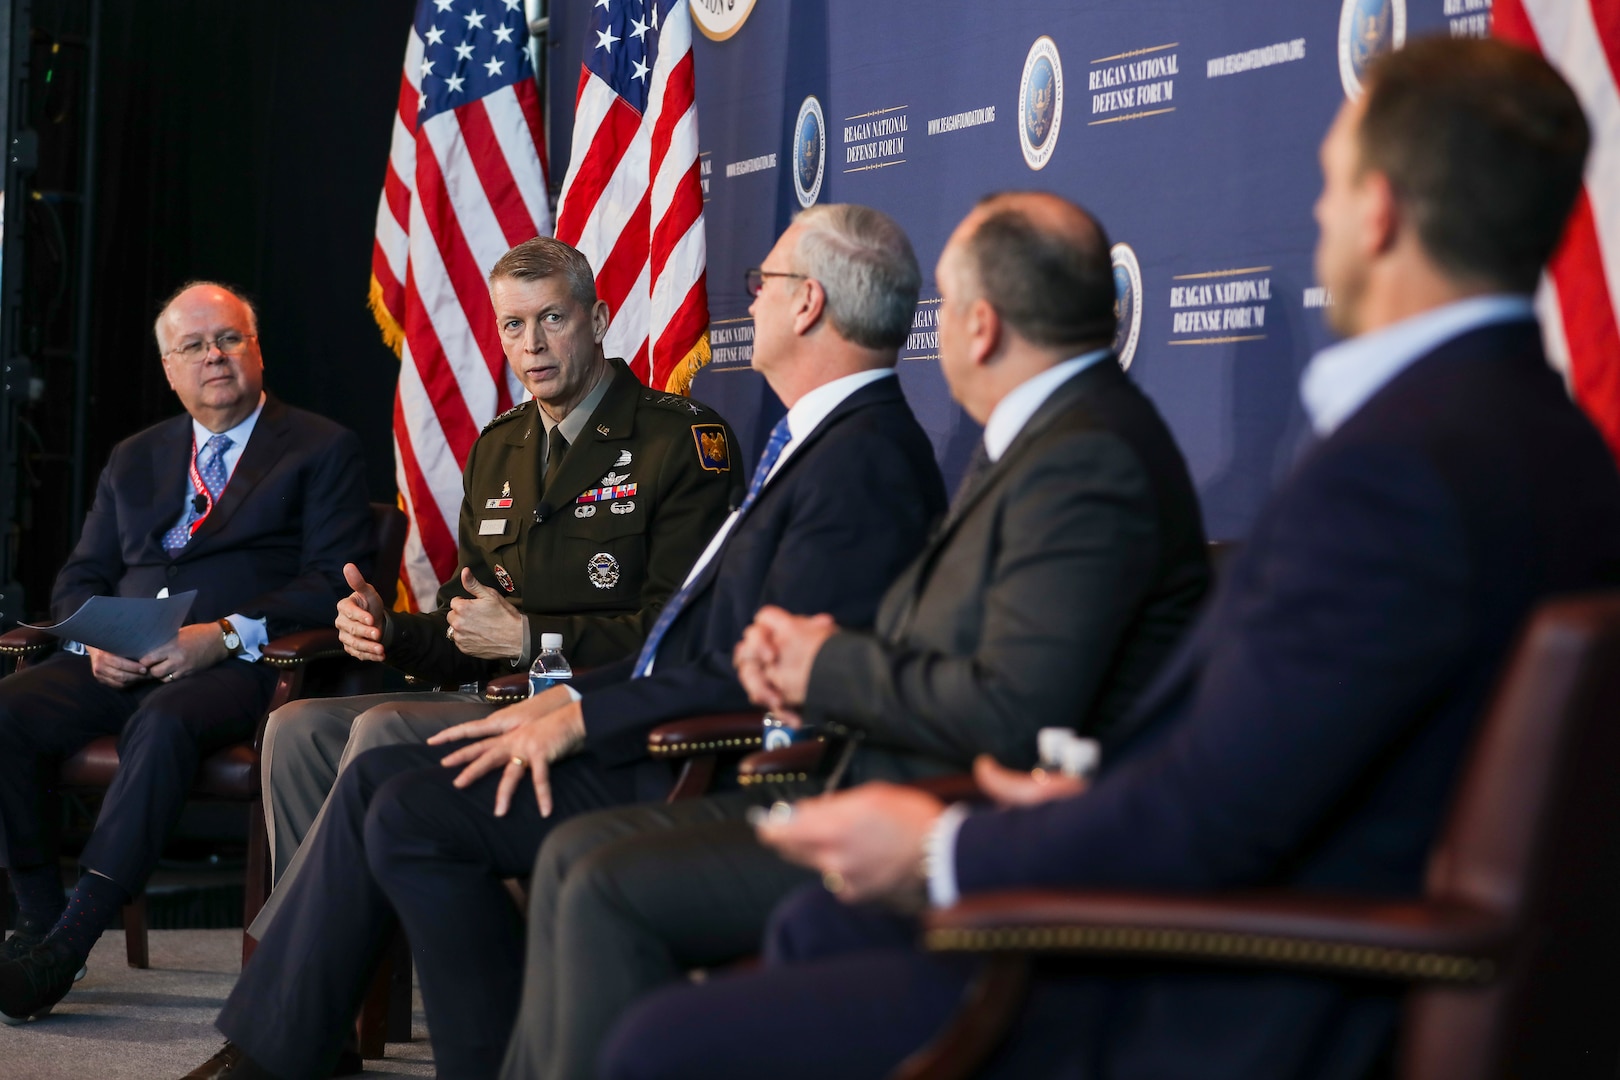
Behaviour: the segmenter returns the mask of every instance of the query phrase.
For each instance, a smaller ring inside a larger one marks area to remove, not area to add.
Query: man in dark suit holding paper
[[[153,597],[195,590],[189,619],[172,639],[135,658],[72,643],[45,661],[0,682],[0,852],[21,908],[18,930],[0,948],[0,1019],[12,1024],[44,1014],[66,993],[97,938],[144,883],[178,817],[201,756],[250,737],[275,685],[275,671],[255,662],[269,637],[327,624],[345,587],[341,567],[352,560],[368,566],[373,554],[359,443],[353,433],[321,417],[290,407],[265,394],[255,312],[243,298],[212,282],[182,288],[165,306],[155,328],[166,376],[188,414],[148,428],[114,447],[77,545],[56,579],[51,613],[62,620],[93,596]],[[81,861],[85,872],[70,897],[64,893],[41,801],[56,761],[104,735],[119,735],[121,765]]]

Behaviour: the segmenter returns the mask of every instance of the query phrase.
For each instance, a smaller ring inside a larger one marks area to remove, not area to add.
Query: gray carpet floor
[[[47,1018],[18,1027],[0,1026],[0,1077],[4,1080],[66,1080],[71,1077],[111,1080],[174,1080],[206,1060],[224,1043],[212,1024],[240,969],[241,930],[151,931],[149,969],[136,971],[125,964],[123,932],[108,932],[91,955],[88,973]],[[432,1077],[433,1063],[418,995],[413,1019],[414,1040],[407,1044],[388,1044],[386,1059],[366,1062],[367,1077]]]

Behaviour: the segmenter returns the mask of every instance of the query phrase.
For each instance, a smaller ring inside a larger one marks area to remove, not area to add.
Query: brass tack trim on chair
[[[1188,958],[1256,960],[1291,966],[1323,968],[1344,972],[1440,982],[1479,983],[1494,977],[1494,962],[1476,957],[1384,947],[1312,941],[1276,936],[1151,928],[1085,927],[1008,928],[985,930],[947,928],[928,931],[926,945],[934,951],[1002,952],[1065,950],[1152,954]]]
[[[671,745],[655,744],[649,746],[649,754],[654,755],[689,755],[706,752],[744,748],[757,748],[763,745],[762,735],[712,740],[703,742],[682,742]]]
[[[48,645],[19,647],[0,645],[0,654],[15,656],[28,656],[48,651],[52,646]]]
[[[745,786],[769,783],[782,783],[805,782],[811,778],[807,772],[776,772],[760,774],[739,774],[738,778],[740,785]]]
[[[334,658],[345,655],[344,651],[340,648],[332,650],[325,650],[305,656],[294,658],[281,658],[266,656],[261,656],[261,662],[279,668],[296,668],[313,661]]]

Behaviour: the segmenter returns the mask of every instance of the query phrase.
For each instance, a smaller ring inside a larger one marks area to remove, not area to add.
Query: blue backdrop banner
[[[1330,341],[1312,271],[1318,142],[1372,57],[1420,34],[1487,34],[1490,0],[1039,0],[995,5],[978,0],[689,0],[699,35],[695,47],[714,361],[696,380],[692,394],[721,410],[755,451],[782,407],[749,366],[753,343],[743,271],[760,262],[796,211],[818,202],[861,202],[891,213],[908,230],[924,268],[925,288],[899,368],[902,382],[952,484],[970,455],[979,430],[952,402],[938,368],[933,266],[950,231],[978,198],[999,190],[1038,189],[1062,193],[1096,213],[1113,239],[1122,363],[1161,409],[1187,455],[1212,538],[1239,538],[1309,433],[1297,397],[1298,376],[1312,352]]]

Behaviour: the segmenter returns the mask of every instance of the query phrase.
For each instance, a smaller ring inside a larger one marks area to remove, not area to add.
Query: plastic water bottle
[[[541,638],[541,647],[530,669],[528,678],[531,698],[550,687],[568,682],[572,677],[572,671],[562,651],[563,637],[560,633],[542,633]]]

